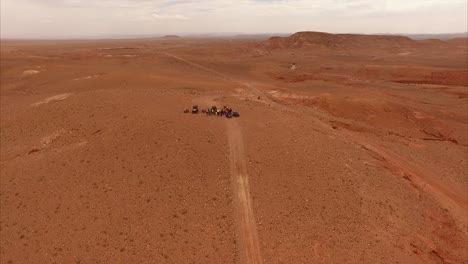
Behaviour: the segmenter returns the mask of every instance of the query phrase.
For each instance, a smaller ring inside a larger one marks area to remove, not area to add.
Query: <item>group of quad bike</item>
[[[202,108],[201,112],[207,115],[225,116],[227,118],[238,117],[240,116],[238,112],[233,111],[232,108],[226,107],[228,106],[223,106],[222,108],[218,108],[215,106],[210,107],[212,108]],[[198,114],[199,112],[199,107],[195,104],[192,108],[192,114]],[[189,109],[185,109],[183,113],[190,113]]]

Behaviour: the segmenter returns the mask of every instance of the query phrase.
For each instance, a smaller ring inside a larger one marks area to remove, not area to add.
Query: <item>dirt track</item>
[[[244,150],[244,144],[240,124],[235,121],[227,123],[227,133],[230,153],[231,171],[232,181],[236,211],[236,216],[238,228],[239,243],[241,246],[241,263],[263,263],[260,250],[254,214],[251,204],[250,189]],[[226,75],[198,64],[168,53],[163,54],[184,62],[202,70],[215,74],[225,80],[241,83],[240,81],[236,81]],[[200,100],[207,105],[216,105],[216,101],[212,99]],[[249,84],[244,84],[247,88],[251,88]]]
[[[468,84],[465,79],[467,48],[451,42],[429,43],[383,39],[364,38],[337,48],[330,41],[304,35],[292,41],[279,41],[169,40],[139,40],[48,43],[20,42],[2,42],[1,79],[1,174],[0,261],[16,263],[400,263],[466,263],[468,134],[467,113]],[[239,120],[200,115],[183,114],[182,110],[194,104],[204,107],[228,105],[241,113]],[[293,71],[289,67],[292,62],[297,66]]]
[[[251,203],[252,203],[250,194],[249,179],[245,158],[244,149],[244,144],[239,124],[235,121],[227,124],[230,153],[233,187],[235,194],[236,206],[238,214],[240,242],[242,251],[242,263],[263,263],[260,250],[254,214]]]

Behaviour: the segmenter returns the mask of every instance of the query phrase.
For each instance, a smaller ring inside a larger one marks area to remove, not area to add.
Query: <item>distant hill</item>
[[[362,46],[371,45],[375,46],[392,45],[392,46],[399,45],[410,44],[415,41],[405,36],[383,35],[370,35],[348,34],[335,34],[320,32],[299,32],[287,37],[272,37],[265,43],[266,47],[274,49],[277,48],[300,48],[310,46],[338,47],[351,46]]]
[[[162,38],[182,38],[180,36],[176,35],[166,35],[164,36],[160,37]]]
[[[232,36],[231,38],[236,39],[265,39],[270,38],[276,36],[286,37],[290,34],[278,33],[280,34],[274,34],[266,33],[264,34],[240,34]]]
[[[417,40],[435,39],[446,40],[458,38],[468,38],[468,32],[463,32],[465,33],[460,33],[440,34],[403,34],[401,35],[406,36],[412,39]]]

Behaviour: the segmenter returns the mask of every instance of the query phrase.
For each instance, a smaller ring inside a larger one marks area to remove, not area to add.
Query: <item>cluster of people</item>
[[[213,106],[210,108],[203,108],[201,111],[203,113],[209,115],[224,116],[228,118],[235,117],[239,117],[239,113],[234,111],[230,107],[224,106],[221,108],[215,107],[217,106]],[[194,105],[192,108],[192,114],[197,114],[199,111],[198,105]],[[185,109],[184,113],[189,113],[189,109]]]
[[[206,108],[202,109],[202,113],[204,113],[208,115],[212,115],[225,116],[226,114],[231,113],[232,115],[232,108],[228,108],[227,106],[223,106],[222,108],[218,108],[215,106],[210,107],[212,108]]]

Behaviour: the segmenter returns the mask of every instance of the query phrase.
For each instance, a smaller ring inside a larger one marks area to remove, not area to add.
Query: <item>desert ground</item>
[[[468,263],[468,39],[417,40],[396,36],[337,35],[303,31],[289,37],[265,39],[197,39],[175,38],[124,40],[25,41],[5,40],[1,42],[0,263],[415,263]],[[183,113],[193,105],[201,108],[227,105],[240,113],[239,119]]]

